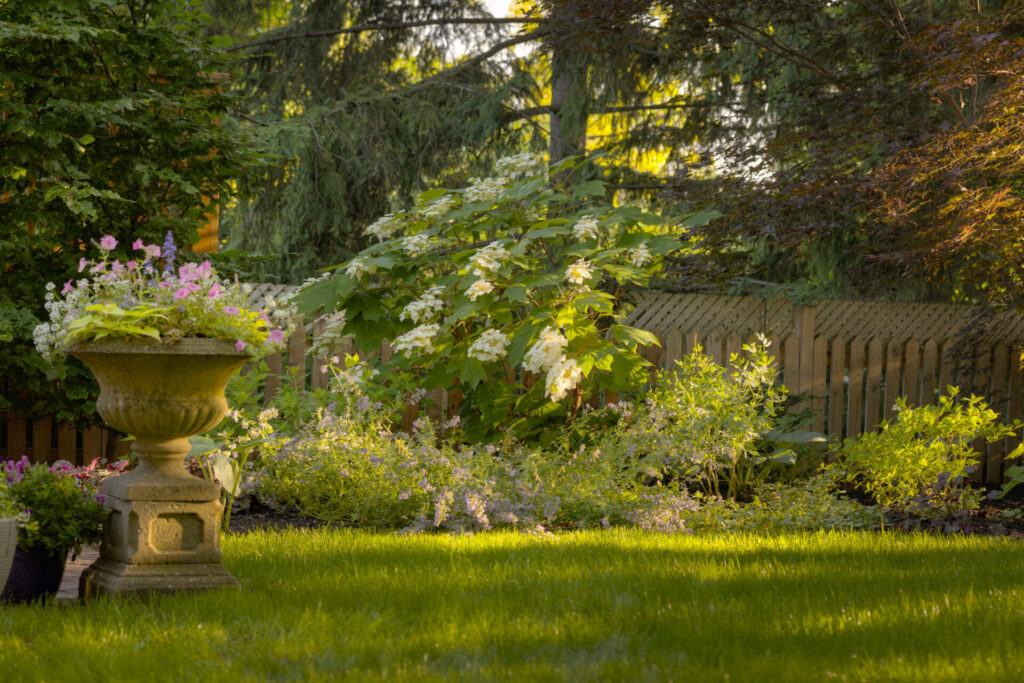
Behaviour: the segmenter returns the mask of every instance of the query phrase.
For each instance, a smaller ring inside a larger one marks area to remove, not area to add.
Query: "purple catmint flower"
[[[174,273],[174,261],[177,250],[174,241],[173,233],[170,230],[166,233],[162,251],[165,262],[164,271],[168,273]]]

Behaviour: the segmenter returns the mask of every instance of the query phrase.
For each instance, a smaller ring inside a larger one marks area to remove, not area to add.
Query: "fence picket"
[[[1011,422],[1022,419],[1022,410],[1024,410],[1024,370],[1021,366],[1022,351],[1024,353],[1024,345],[1016,343],[1010,347],[1009,364],[1009,395],[1007,415],[1007,421]],[[1021,442],[1022,433],[1018,432],[1007,440],[1007,452],[1012,452]]]
[[[831,355],[828,406],[828,434],[836,440],[841,440],[843,435],[844,400],[846,357],[846,344],[844,338],[836,336],[831,343]]]
[[[22,455],[27,455],[27,427],[26,420],[18,417],[10,417],[7,422],[7,450],[9,459],[20,459]]]
[[[77,455],[77,431],[71,423],[62,420],[58,425],[57,434],[57,458],[71,462],[77,465],[83,464]]]
[[[938,363],[939,359],[938,345],[935,339],[928,339],[925,343],[923,353],[921,371],[922,380],[921,384],[920,405],[934,405],[936,402],[936,379],[939,369]]]
[[[855,337],[850,343],[848,412],[846,434],[847,438],[863,432],[863,416],[864,396],[863,392],[865,365],[865,342],[859,337]]]
[[[51,462],[53,459],[51,451],[53,423],[51,418],[41,418],[33,421],[33,454],[32,458],[34,462]]]
[[[882,397],[881,388],[883,374],[883,345],[880,339],[876,337],[870,340],[868,346],[867,376],[865,391],[865,413],[864,432],[871,432],[879,425],[882,409],[881,402]]]
[[[1005,422],[1007,404],[1006,397],[1006,389],[1009,358],[1009,348],[1004,344],[997,344],[993,352],[991,407],[1000,417],[1001,421]],[[1003,462],[1005,454],[1005,440],[999,440],[988,445],[985,481],[987,485],[994,487],[999,485],[1003,476]]]
[[[810,389],[812,395],[811,406],[815,413],[812,430],[818,432],[825,432],[825,412],[827,388],[828,356],[828,347],[827,342],[823,336],[819,336],[814,339],[813,348],[813,371]]]
[[[920,350],[918,342],[913,339],[906,341],[905,351],[903,389],[903,395],[909,405],[921,405],[919,374]]]
[[[885,419],[891,421],[896,415],[895,403],[900,394],[901,385],[902,345],[900,341],[893,339],[886,344],[884,379],[884,403],[882,411]]]

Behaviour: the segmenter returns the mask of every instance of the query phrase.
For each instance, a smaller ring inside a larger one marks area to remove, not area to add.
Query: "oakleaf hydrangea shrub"
[[[713,495],[735,497],[748,494],[765,475],[773,464],[770,458],[758,452],[757,446],[761,436],[772,430],[788,396],[788,390],[778,382],[778,374],[763,342],[744,346],[746,357],[732,356],[729,369],[715,362],[699,348],[683,358],[675,369],[659,372],[653,385],[636,405],[622,404],[605,408],[621,416],[615,425],[599,431],[594,441],[600,449],[639,470],[648,482],[675,483]]]
[[[618,323],[621,295],[631,286],[645,284],[666,254],[685,246],[674,234],[715,217],[710,211],[669,222],[633,206],[613,206],[604,201],[604,184],[591,180],[568,188],[554,181],[541,157],[519,156],[498,161],[494,178],[474,179],[468,188],[425,192],[414,207],[383,216],[365,230],[375,243],[325,276],[303,286],[296,299],[304,313],[343,311],[344,328],[366,354],[387,339],[394,353],[386,363],[376,360],[381,382],[398,391],[460,388],[464,397],[460,410],[467,439],[472,442],[494,442],[507,434],[548,444],[558,437],[558,426],[577,415],[584,398],[598,387],[623,392],[644,383],[648,364],[636,347],[657,342],[652,334]],[[583,162],[569,159],[554,170],[569,173]]]
[[[871,494],[877,503],[896,515],[944,518],[977,509],[983,493],[969,486],[968,475],[977,465],[977,456],[970,443],[979,438],[989,443],[1011,436],[1024,425],[1018,421],[1011,425],[998,424],[999,416],[975,395],[959,401],[957,388],[949,386],[948,395],[940,397],[938,405],[908,406],[904,399],[897,399],[895,420],[883,422],[880,431],[860,434],[845,441],[838,454],[839,460],[828,467],[838,476]],[[1018,457],[1019,449],[1007,457]]]

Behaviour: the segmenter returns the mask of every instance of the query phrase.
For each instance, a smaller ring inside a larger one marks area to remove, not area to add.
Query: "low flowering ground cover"
[[[1024,651],[1015,643],[1024,623],[1024,544],[1004,538],[865,532],[705,535],[677,535],[622,529],[542,535],[502,532],[472,535],[427,534],[414,536],[325,529],[316,531],[256,532],[225,537],[225,565],[242,582],[243,592],[159,597],[146,602],[98,601],[82,606],[16,606],[0,611],[0,668],[6,680],[262,681],[267,680],[735,680],[1014,680],[1024,668]]]

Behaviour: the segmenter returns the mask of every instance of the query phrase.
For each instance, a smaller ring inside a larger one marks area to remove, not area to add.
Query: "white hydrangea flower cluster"
[[[430,202],[422,211],[422,217],[428,221],[441,219],[451,211],[455,204],[455,199],[449,195],[445,195]]]
[[[563,357],[549,369],[546,378],[545,392],[552,402],[561,400],[580,383],[582,376],[582,370],[575,360]]]
[[[401,221],[395,220],[394,215],[390,213],[382,216],[364,230],[364,234],[370,235],[376,237],[380,242],[389,239],[401,226]]]
[[[576,261],[567,268],[565,275],[566,280],[571,284],[582,285],[592,277],[591,264],[586,260],[581,258]]]
[[[466,201],[470,202],[483,201],[494,202],[501,198],[504,190],[504,186],[507,182],[507,178],[470,178],[472,185],[464,190],[464,194]]]
[[[437,324],[424,324],[418,326],[407,332],[397,337],[394,342],[394,348],[396,351],[403,352],[407,357],[411,357],[411,353],[420,350],[425,353],[431,353],[435,350],[432,344],[432,340],[440,332],[440,326]]]
[[[418,234],[408,236],[402,239],[401,244],[401,248],[404,253],[411,257],[416,257],[428,250],[431,245],[431,237],[425,233],[416,233]]]
[[[527,352],[523,361],[523,369],[536,374],[545,372],[556,364],[563,355],[563,350],[569,342],[562,334],[548,325],[541,333],[540,338]]]
[[[365,258],[361,256],[357,256],[347,263],[343,268],[344,273],[350,277],[358,281],[364,276],[373,273],[376,269],[376,267],[367,263]]]
[[[482,278],[473,282],[473,283],[465,292],[466,296],[472,301],[476,301],[477,298],[494,290],[494,285],[490,282]]]
[[[575,360],[567,358],[562,351],[568,344],[567,339],[554,328],[546,327],[542,332],[539,340],[528,351],[523,362],[523,369],[537,374],[546,373],[545,386],[545,394],[553,401],[561,400],[578,385],[582,378],[582,370]]]
[[[495,173],[513,180],[522,177],[538,175],[543,171],[545,160],[542,154],[522,153],[499,159],[495,165]]]
[[[492,329],[488,329],[483,331],[470,347],[468,353],[469,356],[483,362],[487,362],[494,361],[506,356],[509,343],[508,337],[498,330]]]
[[[646,244],[647,243],[642,243],[637,248],[633,249],[628,252],[628,258],[635,267],[640,268],[651,262],[653,258]]]
[[[431,319],[444,308],[444,301],[440,298],[446,289],[441,286],[433,286],[426,291],[421,297],[408,304],[403,310],[400,315],[400,320],[410,320],[415,323],[421,323]]]
[[[343,309],[325,316],[322,320],[325,324],[324,331],[315,337],[310,349],[310,354],[315,358],[328,358],[333,355],[335,347],[341,343],[346,322],[346,313]]]
[[[584,215],[572,226],[572,233],[575,238],[581,241],[590,239],[597,240],[599,236],[599,228],[597,219],[590,215]]]
[[[473,274],[480,278],[484,278],[496,271],[500,268],[503,261],[510,257],[510,253],[500,244],[495,242],[485,246],[479,250],[471,257],[470,262]]]

